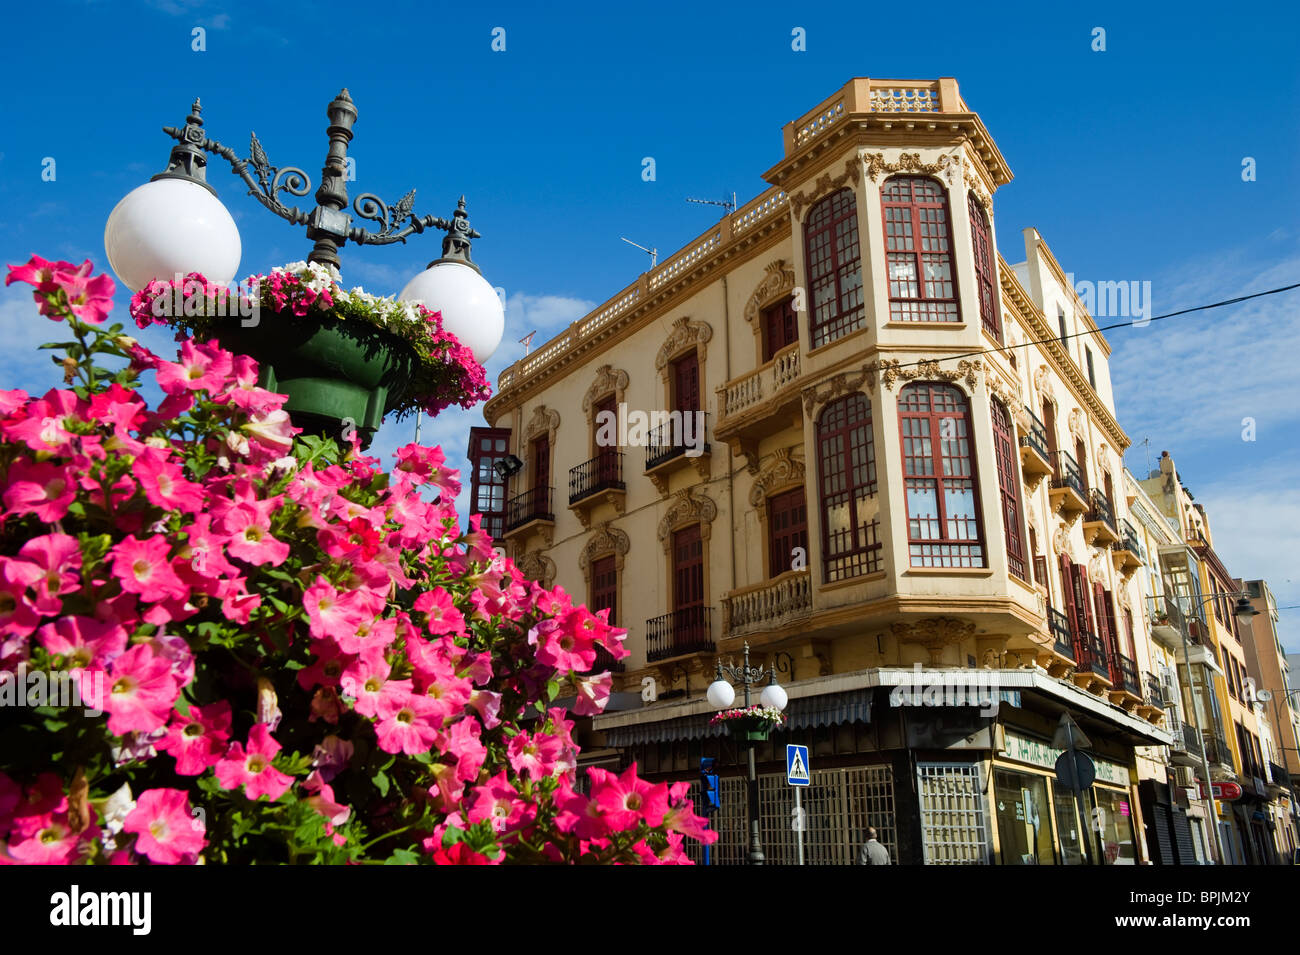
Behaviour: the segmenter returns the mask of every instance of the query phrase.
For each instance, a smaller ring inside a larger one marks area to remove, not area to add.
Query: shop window
[[[1046,777],[998,769],[995,774],[994,789],[1000,849],[999,862],[1003,865],[1039,865],[1056,863],[1051,807],[1048,801]]]

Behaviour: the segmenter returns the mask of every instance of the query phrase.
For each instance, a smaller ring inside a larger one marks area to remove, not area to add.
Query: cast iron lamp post
[[[706,694],[709,703],[720,710],[730,707],[735,699],[735,689],[726,677],[743,685],[745,707],[751,706],[751,687],[768,681],[760,696],[760,704],[783,711],[788,703],[788,695],[776,681],[776,669],[750,666],[748,642],[744,646],[743,664],[739,667],[717,661],[715,681],[708,687]],[[758,782],[756,772],[755,741],[746,733],[747,769],[747,801],[750,838],[749,863],[753,865],[765,865],[760,830]]]
[[[242,159],[230,148],[207,137],[196,99],[183,128],[163,127],[176,142],[165,170],[124,197],[109,216],[104,243],[112,268],[127,286],[137,292],[151,281],[197,272],[221,286],[235,279],[242,247],[235,223],[206,179],[207,152],[225,159],[263,207],[292,224],[304,226],[314,244],[307,261],[340,268],[339,248],[349,241],[362,246],[404,243],[408,236],[432,229],[445,232],[441,256],[407,284],[398,297],[443,312],[443,325],[483,363],[499,345],[504,333],[504,310],[499,297],[470,258],[470,241],[481,236],[469,224],[463,195],[451,219],[413,214],[414,189],[392,205],[369,193],[358,196],[351,206],[357,217],[378,223],[375,230],[359,227],[347,210],[347,149],[358,114],[346,88],[327,107],[329,145],[313,210],[307,211],[282,203],[280,195],[305,196],[312,189],[309,177],[301,168],[272,166],[256,134],[251,135],[250,158]]]

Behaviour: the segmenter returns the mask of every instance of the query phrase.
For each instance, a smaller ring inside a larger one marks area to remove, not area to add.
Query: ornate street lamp
[[[281,202],[281,195],[306,196],[311,189],[310,179],[301,168],[272,166],[256,134],[251,135],[250,157],[242,160],[232,149],[206,136],[197,99],[183,128],[163,127],[176,142],[165,170],[124,197],[111,213],[105,231],[105,245],[112,268],[127,286],[136,292],[151,282],[199,271],[211,282],[226,285],[236,276],[242,247],[235,223],[206,179],[207,152],[225,159],[262,205],[288,222],[306,227],[307,237],[315,242],[307,261],[340,268],[339,249],[349,241],[359,245],[403,244],[408,236],[433,229],[445,232],[441,256],[407,284],[399,298],[442,311],[443,327],[468,347],[482,364],[499,345],[504,333],[504,310],[499,297],[470,258],[470,240],[481,237],[469,224],[463,196],[451,219],[413,214],[414,189],[390,206],[374,194],[362,194],[351,204],[356,217],[378,223],[375,230],[358,227],[348,209],[346,152],[358,114],[346,88],[327,107],[329,145],[314,208],[308,212]]]
[[[767,682],[760,698],[760,705],[783,711],[788,703],[788,694],[776,681],[776,668],[754,667],[749,663],[749,649],[747,641],[744,645],[743,665],[739,666],[717,662],[715,681],[707,687],[706,696],[710,704],[720,710],[725,710],[733,704],[736,695],[732,682],[743,684],[745,708],[751,706],[751,687]],[[750,838],[749,863],[753,865],[765,864],[760,832],[758,787],[754,747],[756,741],[753,733],[743,733],[747,754],[747,801]]]

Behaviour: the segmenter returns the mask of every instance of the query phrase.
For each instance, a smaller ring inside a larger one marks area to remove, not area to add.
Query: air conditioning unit
[[[1176,786],[1183,788],[1198,789],[1193,768],[1184,766],[1179,766],[1174,769]]]

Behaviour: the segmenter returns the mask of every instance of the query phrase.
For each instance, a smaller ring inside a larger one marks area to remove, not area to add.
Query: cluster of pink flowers
[[[710,719],[710,723],[714,725],[737,721],[752,721],[763,722],[773,726],[783,725],[788,717],[778,708],[755,704],[747,707],[734,708],[721,711],[717,713]]]
[[[570,861],[591,852],[611,861],[683,862],[682,838],[716,839],[691,809],[684,784],[647,784],[631,769],[618,776],[591,769],[591,795],[579,793],[573,722],[552,702],[562,682],[572,687],[578,716],[599,713],[610,695],[610,673],[591,674],[598,647],[621,659],[625,634],[557,589],[544,589],[498,555],[475,518],[463,533],[452,504],[461,486],[439,448],[404,446],[389,474],[353,446],[334,456],[298,441],[280,396],[258,388],[256,363],[211,345],[186,340],[172,363],[130,341],[80,326],[112,353],[129,356],[134,376],[151,371],[165,398],[151,409],[126,380],[89,369],[89,355],[77,362],[90,384],[31,397],[18,390],[0,393],[0,670],[77,671],[83,708],[58,724],[81,735],[55,765],[31,765],[0,755],[0,862],[248,861],[251,853],[283,850],[288,858],[365,858],[367,850],[417,853],[434,862]],[[31,282],[53,318],[74,321],[81,289],[111,287],[66,264],[34,260],[7,279]],[[12,731],[53,746],[55,728],[27,712]]]
[[[209,282],[201,274],[192,273],[181,278],[152,281],[132,297],[129,312],[139,328],[160,324],[218,333],[222,323],[259,309],[282,316],[327,318],[371,325],[409,344],[418,364],[410,405],[433,415],[454,404],[469,408],[492,396],[485,369],[455,336],[443,328],[441,313],[419,305],[376,296],[359,289],[345,290],[338,282],[338,272],[316,264],[296,263],[264,274],[256,274],[244,279],[245,296]]]

